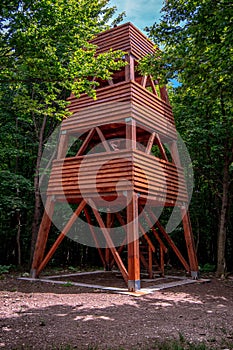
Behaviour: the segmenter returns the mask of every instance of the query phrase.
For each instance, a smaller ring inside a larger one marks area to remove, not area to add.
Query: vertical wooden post
[[[135,291],[140,289],[140,266],[139,243],[139,235],[138,212],[138,198],[137,194],[133,191],[133,183],[131,187],[127,192],[127,203],[129,203],[127,207],[127,232],[128,254],[128,275],[129,273],[128,287],[129,291]],[[126,122],[126,148],[131,151],[136,150],[136,121],[130,118]]]
[[[179,156],[179,152],[177,147],[177,143],[176,141],[172,141],[172,142],[167,145],[169,145],[169,149],[171,154],[173,163],[174,163],[178,166],[181,167],[180,157]]]
[[[198,263],[196,254],[195,247],[190,220],[189,213],[186,207],[185,206],[181,208],[182,221],[183,221],[184,234],[187,248],[187,249],[192,278],[197,279],[199,274]]]
[[[126,149],[129,150],[136,150],[136,122],[135,120],[131,118],[127,118],[126,121]]]
[[[135,80],[134,62],[134,57],[130,54],[126,55],[126,60],[128,63],[125,67],[125,79],[126,81],[130,81]]]
[[[164,251],[162,246],[160,244],[159,250],[160,248],[160,265],[162,276],[163,278],[165,274],[164,263]]]
[[[46,245],[48,238],[49,231],[51,226],[51,221],[54,210],[54,207],[55,203],[52,197],[48,196],[46,203],[44,212],[42,220],[38,234],[33,259],[31,270],[31,274],[32,278],[34,278],[38,277],[38,275],[37,271],[43,259]]]
[[[110,250],[106,241],[105,255],[106,267],[106,271],[110,271],[111,270],[110,265]],[[109,228],[111,227],[111,213],[109,212],[107,212],[106,227]]]
[[[190,268],[191,272],[191,276],[195,279],[197,279],[199,274],[198,263],[196,254],[195,247],[192,230],[189,214],[186,204],[181,208],[181,213],[183,225],[184,233],[186,244],[188,255]],[[178,149],[177,146],[177,142],[173,141],[173,142],[169,144],[169,146],[173,161],[175,162],[177,166],[181,166]]]
[[[128,253],[128,273],[129,277],[128,282],[128,287],[129,291],[135,291],[140,289],[140,266],[139,243],[139,239],[138,216],[138,199],[137,194],[132,191],[128,191],[127,194],[128,198],[127,215],[127,231]],[[130,200],[131,197],[131,202]]]
[[[151,279],[153,278],[152,265],[152,250],[150,246],[148,244],[148,254],[149,270],[149,278]]]
[[[57,155],[57,159],[65,158],[68,148],[68,136],[66,130],[62,130],[64,131],[61,131],[58,147]]]

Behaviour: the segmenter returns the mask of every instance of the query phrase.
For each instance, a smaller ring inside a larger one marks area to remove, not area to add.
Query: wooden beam
[[[129,291],[135,291],[140,289],[140,268],[139,245],[139,238],[138,215],[138,198],[137,194],[132,191],[127,191],[127,203],[129,203],[127,207],[127,233],[128,255],[128,272],[129,276],[128,287]]]
[[[95,128],[92,128],[89,132],[86,138],[83,142],[81,146],[76,155],[76,157],[77,157],[83,154],[83,151],[84,153],[89,143],[95,132]]]
[[[198,263],[196,254],[195,247],[190,220],[189,213],[186,207],[182,207],[181,210],[182,219],[184,231],[184,234],[187,248],[192,277],[196,279],[198,278],[198,271],[199,271],[198,267]]]
[[[110,249],[109,249],[107,244],[106,243],[105,254],[106,266],[106,270],[108,271],[112,270],[110,268]],[[112,222],[112,216],[110,212],[107,212],[106,226],[109,230],[111,228]],[[110,232],[109,233],[110,235]]]
[[[177,143],[176,141],[173,141],[168,144],[169,148],[172,158],[173,162],[176,166],[181,167],[181,165]]]
[[[38,273],[39,274],[44,268],[52,257],[59,246],[63,240],[74,223],[84,208],[86,204],[85,200],[83,199],[73,214],[68,222],[65,226],[63,230],[58,237],[41,263],[37,271]]]
[[[154,95],[158,96],[158,95],[153,79],[151,75],[149,77],[151,86],[152,88],[152,92],[153,90]]]
[[[153,278],[152,263],[153,265],[152,260],[152,250],[150,246],[148,246],[148,257],[149,267],[148,265],[149,278],[153,279],[151,278]]]
[[[143,236],[147,242],[153,252],[155,252],[155,248],[153,244],[148,236],[146,232],[140,222],[139,225],[140,231],[141,231]]]
[[[65,158],[68,148],[68,135],[64,130],[63,133],[60,134],[59,142],[58,144],[57,159]]]
[[[119,269],[121,272],[124,279],[127,284],[128,281],[128,273],[120,257],[109,234],[108,230],[105,226],[103,221],[99,213],[93,200],[89,198],[88,202],[90,205],[94,214],[101,229],[104,235],[106,241],[117,264]]]
[[[38,277],[39,274],[38,269],[40,264],[43,259],[46,246],[51,225],[52,215],[53,217],[54,207],[55,203],[52,197],[53,196],[48,196],[46,202],[43,217],[40,226],[37,238],[33,259],[31,270],[31,276],[34,278]]]
[[[108,79],[108,83],[110,86],[114,85],[113,80],[114,79]]]
[[[125,238],[122,243],[120,247],[117,248],[117,251],[119,255],[121,254],[124,248],[127,243],[127,239]],[[113,258],[110,263],[110,270],[111,270],[114,264],[114,260],[115,262],[114,258]]]
[[[126,55],[126,60],[128,63],[125,67],[125,79],[126,81],[130,81],[135,80],[135,74],[134,63],[134,59],[132,55],[131,54],[127,54],[129,55]]]
[[[141,85],[145,88],[147,83],[147,79],[148,77],[147,76],[143,76],[141,81]]]
[[[153,220],[161,233],[162,233],[164,237],[167,241],[170,246],[171,247],[186,270],[186,271],[190,272],[190,267],[175,244],[171,238],[167,233],[163,227],[160,223],[157,218],[153,212],[149,207],[148,210],[148,211]]]
[[[110,146],[109,145],[102,132],[99,127],[97,127],[95,128],[98,134],[100,139],[103,144],[104,147],[107,152],[111,152]]]
[[[165,275],[164,262],[164,251],[160,245],[160,264],[162,275],[163,276]]]
[[[146,154],[150,154],[152,147],[154,143],[156,133],[154,132],[150,135],[145,152]]]
[[[101,249],[97,238],[94,230],[92,225],[91,218],[91,217],[88,210],[87,206],[83,208],[86,219],[89,225],[89,227],[97,249],[100,257],[103,264],[104,268],[106,268],[106,262],[103,253]]]
[[[126,234],[127,234],[127,231],[125,227],[125,222],[120,213],[118,212],[116,212],[115,215],[123,228]],[[117,250],[120,256],[120,254],[121,254],[124,248],[127,243],[127,238],[124,238],[123,242],[121,243],[120,248],[119,246]],[[111,270],[114,264],[114,258],[113,258],[110,263],[110,268]]]
[[[159,87],[160,91],[160,98],[164,101],[169,104],[169,99],[167,91],[166,86],[161,86],[163,87]]]
[[[141,251],[139,252],[140,258],[140,259],[143,265],[146,269],[148,272],[149,275],[149,265],[144,256],[143,257],[143,253]]]
[[[140,208],[140,209],[143,214],[144,217],[148,225],[151,229],[160,246],[163,250],[166,254],[167,253],[167,249],[163,242],[159,236],[158,233],[153,226],[153,224],[149,217],[146,214],[141,205]]]
[[[136,122],[135,120],[131,118],[130,120],[126,122],[126,149],[129,150],[136,150]]]
[[[161,141],[160,138],[159,134],[156,134],[157,143],[163,158],[165,160],[168,162],[168,160],[165,150]]]

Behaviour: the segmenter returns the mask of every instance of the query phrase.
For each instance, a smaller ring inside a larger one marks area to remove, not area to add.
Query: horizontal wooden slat
[[[172,203],[177,200],[183,202],[187,202],[187,194],[182,169],[177,167],[173,164],[146,154],[140,151],[119,151],[120,157],[111,159],[116,156],[114,152],[103,153],[96,155],[89,155],[84,157],[68,158],[62,160],[54,161],[47,192],[48,195],[63,195],[68,196],[75,195],[80,196],[81,192],[87,195],[96,195],[98,192],[100,195],[111,196],[116,193],[116,186],[119,191],[124,191],[134,188],[134,190],[144,195],[154,196],[164,201]],[[124,183],[124,180],[128,180],[130,184]]]
[[[102,33],[98,34],[96,38],[94,38],[91,42],[99,47],[97,49],[97,54],[105,52],[110,49],[114,50],[122,50],[133,54],[136,58],[140,58],[146,55],[155,51],[153,43],[131,23],[125,23],[127,24],[120,25]]]
[[[124,122],[126,118],[133,117],[143,128],[143,124],[148,129],[155,131],[163,136],[173,140],[177,138],[173,115],[170,105],[169,105],[148,91],[139,84],[131,81],[132,82],[125,82],[103,88],[97,89],[97,99],[96,101],[85,95],[77,99],[71,99],[71,103],[69,109],[73,114],[72,116],[63,121],[61,129],[73,132],[98,126],[108,124]]]

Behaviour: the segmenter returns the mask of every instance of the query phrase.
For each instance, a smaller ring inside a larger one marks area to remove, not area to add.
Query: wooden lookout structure
[[[146,269],[151,279],[155,268],[162,276],[164,272],[164,256],[169,245],[187,272],[197,279],[198,267],[188,209],[188,198],[186,186],[177,148],[177,134],[171,107],[168,100],[166,89],[150,76],[142,76],[137,69],[138,61],[146,55],[155,52],[154,44],[129,22],[99,34],[92,42],[98,47],[97,54],[110,50],[122,50],[126,53],[123,58],[128,63],[122,70],[115,72],[111,80],[99,82],[96,101],[84,94],[79,99],[71,94],[69,110],[73,114],[62,122],[57,157],[53,162],[47,193],[47,199],[36,245],[32,267],[32,276],[37,278],[49,261],[64,238],[81,215],[87,223],[105,269],[110,271],[114,264],[118,267],[130,291],[140,290],[140,269]],[[183,255],[160,222],[155,210],[160,207],[180,208],[183,225],[184,239],[186,251]],[[65,201],[76,207],[73,213],[58,237],[51,247],[47,247],[52,218],[56,204]],[[115,226],[122,227],[123,233],[121,243],[116,246],[111,229]],[[68,155],[70,137],[79,139],[75,153]],[[109,209],[102,213],[98,209],[104,204],[109,203]],[[94,232],[97,224],[102,233],[101,240]],[[111,210],[117,198],[120,209]]]

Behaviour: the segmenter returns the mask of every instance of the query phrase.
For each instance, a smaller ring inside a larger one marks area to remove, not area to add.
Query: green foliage
[[[200,271],[203,272],[214,272],[216,269],[216,265],[211,264],[207,263],[205,264],[204,265],[200,267]]]
[[[16,267],[12,265],[0,265],[0,275],[5,274],[7,274],[14,268]]]
[[[43,147],[51,134],[63,118],[69,115],[66,109],[68,103],[66,99],[72,91],[77,96],[84,92],[95,98],[96,78],[108,79],[112,72],[123,66],[122,52],[107,52],[96,56],[96,47],[89,42],[97,33],[108,28],[106,24],[115,12],[117,8],[109,6],[109,0],[40,0],[30,1],[15,0],[7,1],[3,0],[0,7],[0,43],[1,47],[0,62],[0,154],[1,158],[0,171],[0,189],[1,193],[0,204],[0,237],[1,241],[0,254],[0,263],[8,264],[11,260],[15,261],[17,254],[16,235],[20,234],[23,261],[28,258],[31,232],[36,230],[40,217],[40,200],[36,202],[38,198],[39,168]],[[39,208],[36,217],[34,209],[34,199],[36,203],[35,208]],[[121,20],[123,15],[121,13],[115,21]]]
[[[93,81],[93,77],[105,79],[109,78],[111,73],[123,65],[121,52],[108,52],[95,56],[95,46],[88,41],[97,33],[106,28],[106,22],[114,12],[114,8],[107,8],[108,0],[98,0],[92,1],[88,0],[78,1],[74,0],[64,1],[37,0],[35,1],[11,1],[12,6],[3,5],[0,15],[0,41],[3,45],[3,52],[0,58],[0,64],[1,68],[0,77],[1,82],[8,85],[14,96],[13,101],[21,115],[27,116],[34,114],[40,117],[44,115],[62,119],[66,114],[64,109],[67,104],[65,98],[70,91],[78,96],[85,91],[94,97],[97,83]]]
[[[178,79],[179,85],[170,91],[170,98],[175,117],[177,128],[187,145],[193,162],[195,185],[191,206],[192,219],[197,241],[199,241],[199,251],[201,263],[217,263],[216,253],[218,248],[219,256],[225,254],[224,249],[226,240],[228,255],[232,253],[233,242],[231,218],[233,210],[232,206],[233,190],[233,173],[232,169],[233,153],[233,107],[232,68],[233,64],[232,45],[233,33],[232,29],[233,19],[232,3],[228,0],[213,1],[209,0],[194,1],[167,0],[162,10],[162,21],[147,29],[155,43],[164,50],[157,50],[155,54],[145,58],[140,64],[140,68],[144,73],[151,74],[165,83],[172,78]],[[220,258],[218,262],[218,268],[225,265],[224,259]]]
[[[68,287],[74,286],[73,285],[73,283],[71,282],[67,282],[63,284],[63,286]]]
[[[162,21],[148,29],[155,42],[163,47],[163,52],[157,52],[156,58],[161,58],[154,61],[149,59],[149,69],[163,75],[165,79],[177,77],[182,81],[182,84],[193,89],[197,86],[200,93],[211,89],[211,95],[207,94],[205,96],[219,96],[220,89],[226,95],[232,94],[232,49],[232,44],[233,34],[231,29],[233,21],[232,12],[232,3],[228,0],[215,1],[207,0],[202,0],[198,2],[191,0],[187,1],[171,0],[167,0],[162,10],[163,14]]]

